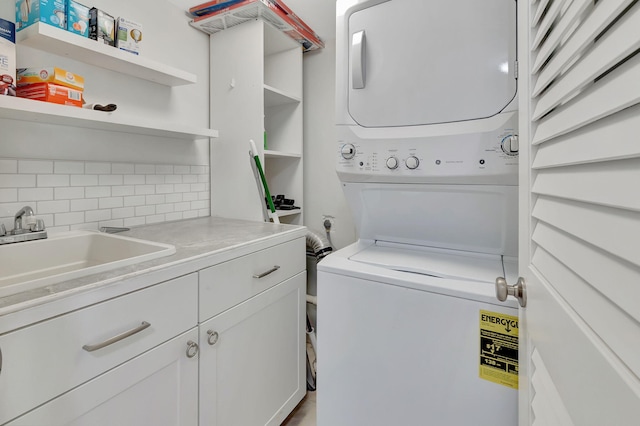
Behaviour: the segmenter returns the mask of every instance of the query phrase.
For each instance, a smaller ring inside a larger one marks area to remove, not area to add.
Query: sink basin
[[[175,246],[94,231],[76,231],[53,235],[46,239],[4,245],[0,245],[0,297],[6,296],[49,285],[168,255],[175,253]]]

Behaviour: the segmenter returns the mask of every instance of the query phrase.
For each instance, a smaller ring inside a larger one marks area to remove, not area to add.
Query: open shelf
[[[277,212],[278,217],[284,217],[297,215],[302,213],[302,209],[286,210],[280,210],[276,209],[276,214]]]
[[[275,88],[265,84],[264,87],[264,103],[265,107],[275,106],[280,105],[291,103],[301,103],[301,98],[295,96],[284,92]]]
[[[118,49],[44,23],[36,23],[16,33],[16,40],[18,44],[77,60],[86,63],[168,86],[177,86],[197,83],[197,78],[194,74],[162,64],[153,60]]]
[[[283,152],[271,150],[265,150],[264,153],[265,158],[298,158],[298,159],[302,158],[302,154],[297,153]]]
[[[118,111],[112,112],[97,111],[70,106],[61,105],[40,101],[7,96],[0,96],[0,118],[25,121],[111,131],[189,140],[218,137],[217,130],[196,128],[179,124],[139,120],[125,114],[120,115]]]

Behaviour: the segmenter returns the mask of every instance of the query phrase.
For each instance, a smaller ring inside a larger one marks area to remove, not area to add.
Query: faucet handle
[[[36,219],[36,221],[35,222],[30,224],[29,226],[32,232],[37,232],[46,230],[45,229],[44,219]]]

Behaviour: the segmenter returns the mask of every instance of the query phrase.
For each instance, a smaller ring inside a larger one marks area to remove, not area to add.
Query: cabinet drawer
[[[96,376],[182,333],[197,324],[197,274],[192,274],[66,314],[7,334],[0,337],[1,364],[0,377],[0,425],[9,420]],[[117,341],[104,347],[95,349],[89,346],[98,346],[111,340]],[[113,338],[131,332],[130,336],[119,339]]]
[[[289,278],[306,269],[305,238],[300,238],[234,259],[200,271],[199,282],[200,293],[199,304],[199,320],[203,321]]]

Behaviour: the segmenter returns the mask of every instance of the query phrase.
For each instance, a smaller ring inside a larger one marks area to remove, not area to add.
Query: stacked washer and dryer
[[[483,330],[483,318],[498,325],[518,315],[516,302],[501,303],[496,299],[494,282],[500,275],[514,282],[517,278],[517,237],[518,159],[516,81],[516,2],[512,0],[337,0],[337,171],[356,222],[359,241],[330,255],[318,265],[318,371],[317,416],[318,426],[517,425],[517,386],[507,376],[517,377],[517,347],[485,339],[495,332]],[[517,328],[517,323],[507,321],[507,329]]]

